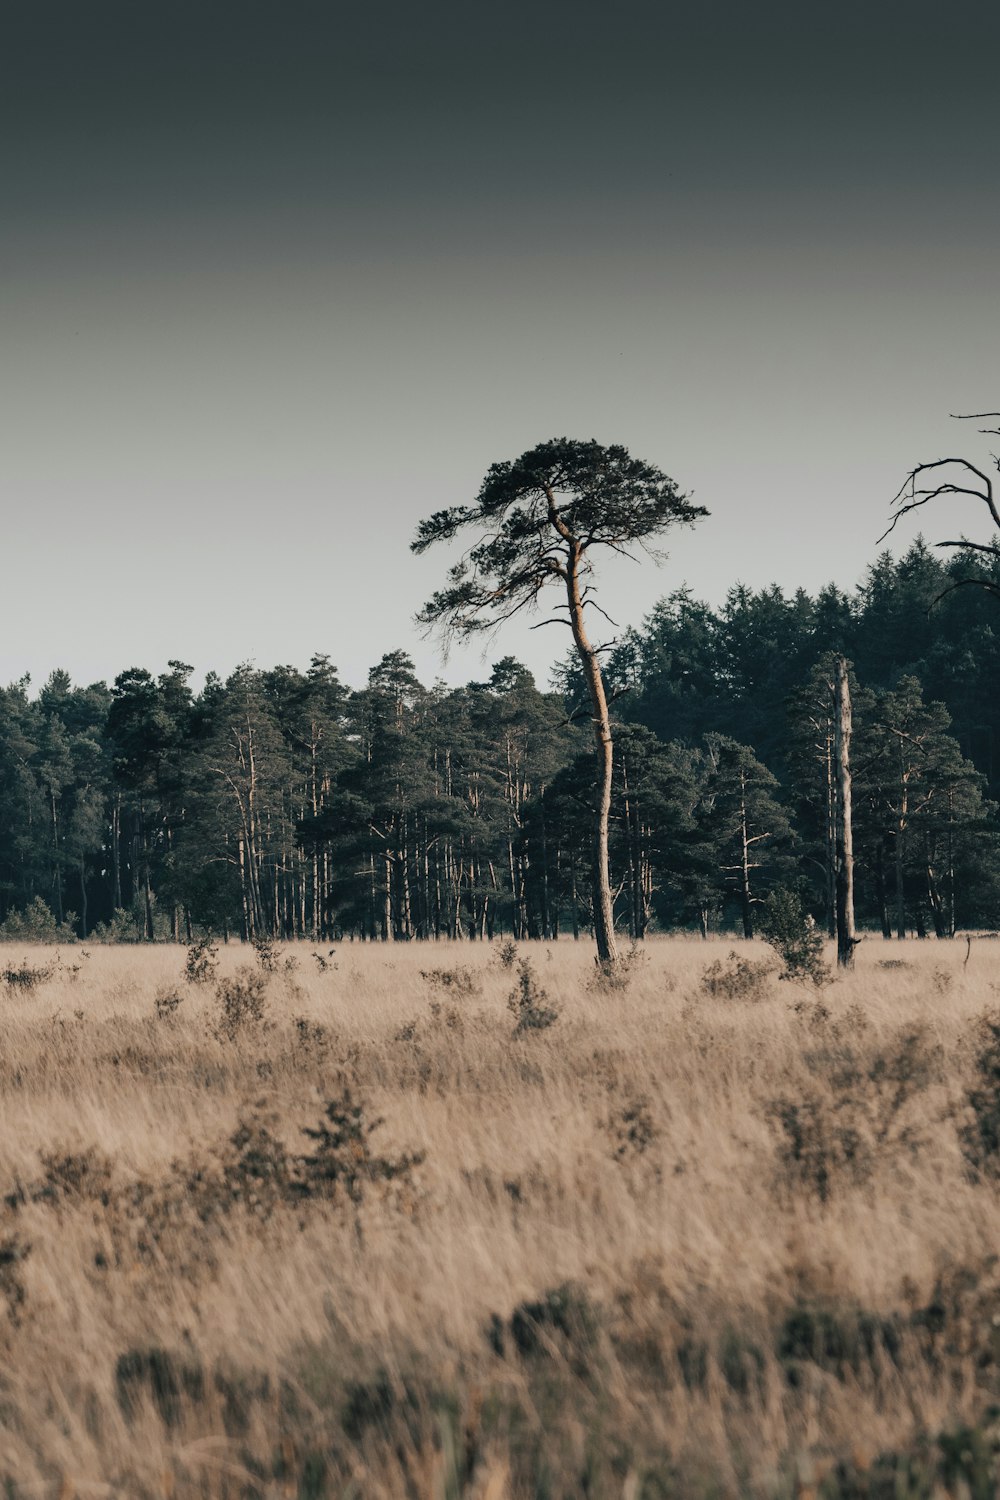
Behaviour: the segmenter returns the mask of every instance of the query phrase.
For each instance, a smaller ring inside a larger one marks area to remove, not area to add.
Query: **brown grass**
[[[305,947],[284,950],[257,1006],[249,950],[221,949],[218,986],[184,982],[184,948],[99,949],[29,986],[0,990],[0,1470],[10,1494],[457,1497],[786,1497],[997,1493],[991,1406],[1000,1396],[1000,1205],[995,1180],[963,1155],[981,1014],[998,1003],[1000,945],[939,944],[865,942],[855,971],[820,994],[765,976],[750,998],[706,993],[702,975],[734,945],[654,941],[622,993],[595,985],[590,948],[570,942],[522,946],[557,1020],[519,1033],[508,1003],[519,977],[488,947],[342,947],[323,971]],[[50,955],[20,947],[0,953],[0,968],[44,968]],[[358,1129],[315,1135],[331,1100]]]

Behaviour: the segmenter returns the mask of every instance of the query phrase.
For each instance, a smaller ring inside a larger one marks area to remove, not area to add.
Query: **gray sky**
[[[121,3],[34,0],[5,14],[0,72],[0,468],[7,550],[0,679],[65,667],[82,682],[177,658],[225,672],[242,659],[303,664],[325,651],[355,685],[386,650],[409,648],[425,679],[483,676],[479,648],[455,652],[448,664],[413,632],[412,615],[443,578],[448,555],[411,558],[407,545],[421,515],[473,497],[487,466],[555,435],[622,443],[671,475],[713,514],[669,543],[670,562],[608,569],[601,601],[624,626],[682,581],[716,603],[730,584],[853,585],[873,557],[891,496],[911,463],[955,450],[985,459],[988,441],[948,421],[948,412],[997,406],[997,132],[992,109],[1000,15],[983,4],[624,4],[390,5]],[[559,631],[508,627],[490,652],[519,654],[541,678],[565,646]],[[926,518],[929,537],[982,530],[974,512]]]

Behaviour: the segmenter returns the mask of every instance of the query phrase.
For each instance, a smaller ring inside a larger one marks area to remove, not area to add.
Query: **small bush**
[[[648,959],[646,952],[636,943],[632,943],[629,949],[615,961],[595,959],[596,972],[591,979],[588,988],[598,993],[619,993],[625,991],[640,968]]]
[[[0,925],[0,942],[22,942],[42,944],[75,943],[77,939],[72,927],[73,914],[68,914],[68,920],[60,924],[41,896],[35,896],[22,911],[11,911]]]
[[[273,939],[265,936],[260,936],[252,939],[252,945],[258,963],[262,972],[269,975],[277,972],[281,966],[282,953]]]
[[[158,1021],[168,1022],[174,1020],[183,1001],[184,997],[175,987],[160,987],[155,997],[155,1011]]]
[[[543,1293],[538,1300],[523,1303],[516,1307],[506,1322],[495,1315],[489,1325],[488,1338],[495,1352],[501,1355],[514,1353],[523,1358],[548,1355],[568,1345],[587,1355],[593,1347],[598,1332],[598,1316],[585,1291],[571,1283],[566,1283]]]
[[[423,1152],[407,1153],[395,1158],[378,1155],[372,1149],[371,1138],[383,1122],[379,1119],[367,1120],[365,1106],[346,1089],[327,1103],[322,1121],[314,1128],[305,1128],[302,1133],[315,1144],[312,1153],[297,1157],[297,1191],[306,1197],[335,1197],[344,1193],[354,1205],[360,1204],[368,1187],[377,1182],[395,1182],[412,1189],[412,1171],[424,1160]]]
[[[468,998],[482,995],[482,983],[480,975],[475,969],[465,966],[458,966],[450,969],[438,968],[420,971],[421,978],[435,989],[455,998]]]
[[[328,954],[324,955],[314,951],[312,956],[317,965],[319,972],[324,973],[331,969],[335,971],[338,967],[337,963],[333,961],[334,955],[336,950],[332,948],[328,950]]]
[[[530,1031],[546,1029],[554,1024],[559,1018],[559,1010],[548,1003],[547,993],[539,984],[530,960],[525,958],[519,962],[519,975],[517,985],[508,999],[508,1008],[516,1018],[515,1037]]]
[[[967,1160],[979,1171],[995,1173],[1000,1163],[1000,1012],[994,1011],[982,1015],[976,1024],[975,1081],[965,1096],[974,1118],[960,1130],[960,1141]]]
[[[914,1126],[907,1122],[907,1105],[941,1076],[942,1052],[921,1026],[905,1028],[887,1048],[864,1057],[845,1045],[819,1050],[806,1058],[820,1082],[796,1100],[779,1100],[771,1110],[783,1133],[779,1154],[795,1184],[827,1202],[837,1182],[868,1182],[880,1160],[898,1151],[916,1151],[921,1141]]]
[[[31,1244],[14,1235],[9,1235],[0,1239],[0,1292],[7,1305],[7,1310],[12,1322],[18,1322],[20,1311],[26,1299],[26,1292],[21,1275],[21,1268],[31,1251]]]
[[[513,939],[509,938],[501,941],[496,952],[496,959],[501,968],[508,971],[512,970],[518,959],[519,951],[517,943]]]
[[[115,1386],[118,1403],[125,1417],[132,1421],[139,1413],[144,1401],[149,1401],[167,1428],[175,1426],[180,1420],[185,1402],[200,1404],[204,1398],[204,1377],[199,1366],[183,1360],[158,1346],[145,1349],[131,1349],[119,1356],[115,1368]]]
[[[656,1140],[658,1133],[648,1099],[642,1095],[629,1101],[610,1121],[610,1130],[614,1144],[614,1156],[621,1161],[644,1154]]]
[[[143,941],[144,933],[134,913],[119,908],[115,910],[107,923],[98,923],[90,935],[94,942],[113,945],[120,944],[137,944]]]
[[[800,898],[793,892],[778,888],[770,894],[763,905],[758,923],[760,934],[777,953],[783,964],[781,979],[810,982],[820,988],[832,981],[833,974],[823,957],[823,938],[813,919],[804,909]]]
[[[11,965],[0,971],[0,978],[8,989],[20,993],[31,993],[39,986],[52,978],[56,967],[55,963],[33,968],[25,957],[19,965]]]
[[[199,985],[214,982],[218,967],[218,950],[208,935],[191,944],[188,950],[185,963],[184,978],[188,983]]]
[[[773,967],[767,960],[754,961],[731,950],[726,960],[715,960],[707,969],[702,978],[701,985],[704,992],[713,997],[734,1000],[761,1000],[767,991]]]
[[[244,1033],[258,1029],[265,1018],[267,975],[244,964],[238,968],[232,978],[221,978],[216,985],[216,994],[219,1005],[219,1013],[214,1029],[217,1038],[232,1042]]]
[[[266,1119],[259,1106],[247,1119],[241,1121],[229,1139],[228,1146],[222,1157],[224,1189],[227,1202],[232,1205],[240,1204],[250,1212],[265,1218],[270,1217],[279,1203],[289,1198],[293,1172],[293,1164],[283,1144],[270,1127],[273,1121]]]

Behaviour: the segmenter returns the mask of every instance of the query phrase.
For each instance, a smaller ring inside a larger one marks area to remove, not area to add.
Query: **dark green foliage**
[[[58,921],[46,903],[39,895],[29,902],[24,910],[10,912],[0,927],[0,942],[22,942],[42,944],[72,943],[76,941],[76,934],[68,923]]]
[[[833,975],[823,956],[823,934],[804,909],[801,899],[793,892],[786,889],[777,889],[770,894],[760,910],[757,929],[778,955],[783,965],[780,979],[809,982],[819,988],[832,981]]]
[[[527,940],[588,931],[593,921],[590,872],[595,788],[578,660],[559,673],[560,692],[540,692],[526,668],[505,656],[484,680],[454,689],[422,686],[405,651],[388,652],[358,692],[344,689],[328,659],[317,655],[307,669],[242,667],[192,693],[188,666],[174,660],[160,676],[132,666],[108,686],[76,687],[58,671],[35,693],[26,680],[0,690],[0,942],[186,940],[198,931],[275,943],[305,937],[332,970],[329,946],[343,936]],[[1000,634],[996,600],[976,588],[945,592],[953,581],[976,573],[1000,583],[996,560],[966,553],[945,561],[919,542],[898,559],[879,557],[855,592],[824,588],[817,596],[735,587],[715,611],[683,590],[670,595],[601,657],[616,722],[609,840],[615,928],[638,941],[652,928],[753,929],[768,891],[789,885],[826,930],[831,916],[828,664],[831,651],[847,651],[853,663],[856,895],[859,926],[948,937],[961,928],[994,928],[1000,904],[1000,838],[993,796],[1000,792]],[[538,559],[539,535],[523,521],[542,501],[525,490],[563,450],[559,442],[491,473],[480,498],[490,512],[511,485],[512,548]],[[638,497],[642,525],[659,514],[647,481],[616,455],[601,476],[615,505]],[[561,497],[577,519],[591,512],[597,490]],[[691,519],[664,488],[659,499],[675,521]],[[464,520],[447,511],[442,535]]]

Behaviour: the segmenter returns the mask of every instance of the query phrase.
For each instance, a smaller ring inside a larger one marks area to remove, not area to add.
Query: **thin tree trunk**
[[[835,733],[836,767],[836,908],[837,965],[846,968],[853,967],[856,943],[854,901],[854,869],[850,749],[852,730],[852,709],[846,659],[841,657],[837,660],[835,693],[836,709]]]
[[[593,902],[594,932],[599,962],[615,965],[620,957],[615,939],[613,905],[610,879],[609,828],[613,772],[613,741],[606,693],[598,659],[585,630],[578,570],[580,557],[579,543],[574,543],[570,553],[571,559],[567,577],[567,587],[571,627],[584,672],[592,704],[595,747],[598,765],[598,793],[595,817],[593,871]]]

